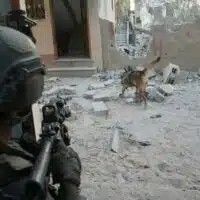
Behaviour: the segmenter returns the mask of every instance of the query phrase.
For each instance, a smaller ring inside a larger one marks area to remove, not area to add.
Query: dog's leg
[[[119,97],[123,97],[125,92],[128,87],[129,86],[123,86],[121,94],[119,94]]]
[[[142,96],[144,103],[144,107],[146,110],[147,106],[147,92],[145,90],[143,93],[142,91]]]
[[[141,97],[139,89],[136,87],[136,93],[135,91],[136,97],[136,103],[139,103],[141,101]]]

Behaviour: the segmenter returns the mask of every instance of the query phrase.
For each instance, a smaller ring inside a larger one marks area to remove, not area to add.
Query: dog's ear
[[[148,69],[147,68],[143,68],[145,69],[141,71],[142,76],[143,75],[146,75],[148,73]]]

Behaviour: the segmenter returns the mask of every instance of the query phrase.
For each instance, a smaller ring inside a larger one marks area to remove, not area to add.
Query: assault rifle
[[[41,200],[45,199],[45,195],[47,194],[47,187],[49,182],[50,172],[50,165],[51,155],[54,149],[54,145],[57,140],[63,140],[67,146],[70,145],[70,139],[68,135],[68,131],[66,126],[63,123],[67,117],[71,115],[70,111],[65,109],[65,101],[61,99],[57,99],[51,101],[47,104],[42,107],[42,114],[43,118],[42,123],[42,134],[40,135],[40,139],[39,143],[41,148],[40,147],[40,152],[35,162],[32,173],[29,179],[26,184],[25,189],[26,199],[29,200],[41,199]]]

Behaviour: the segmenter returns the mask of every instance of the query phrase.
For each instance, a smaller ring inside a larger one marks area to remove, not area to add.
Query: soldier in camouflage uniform
[[[0,89],[0,131],[1,129],[0,138],[0,200],[21,200],[26,199],[24,195],[24,186],[31,172],[35,160],[37,156],[37,144],[32,144],[28,151],[25,147],[30,145],[30,140],[25,137],[18,142],[12,139],[12,135],[11,134],[13,126],[20,123],[27,116],[29,116],[31,106],[42,94],[44,83],[44,76],[45,72],[39,56],[37,55],[34,43],[25,35],[13,29],[0,26]],[[79,196],[79,192],[81,169],[81,163],[79,157],[75,151],[70,147],[65,146],[64,142],[62,140],[57,143],[56,150],[52,156],[52,171],[54,183],[60,183],[60,188],[57,197],[54,197],[48,191],[45,199],[70,200],[78,200],[83,198]],[[26,138],[29,142],[26,146]]]

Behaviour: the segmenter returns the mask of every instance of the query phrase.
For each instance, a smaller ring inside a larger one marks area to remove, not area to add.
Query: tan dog
[[[144,101],[145,107],[147,106],[147,94],[146,90],[148,83],[148,70],[149,69],[145,68],[142,70],[132,69],[129,65],[128,68],[125,68],[125,71],[121,76],[122,91],[120,95],[121,98],[123,96],[125,91],[130,87],[136,87],[136,101],[139,102]],[[149,63],[147,64],[153,65],[159,62],[160,61],[160,57],[156,58],[156,59]]]

